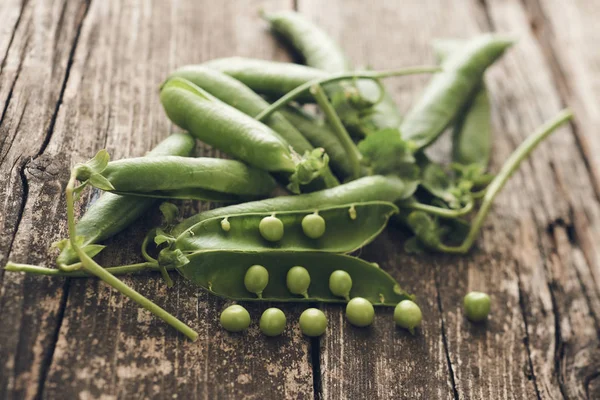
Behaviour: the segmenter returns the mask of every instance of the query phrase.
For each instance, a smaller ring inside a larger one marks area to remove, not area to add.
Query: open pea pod
[[[343,270],[349,273],[353,281],[350,297],[364,297],[376,306],[396,306],[400,301],[413,298],[399,286],[394,278],[374,264],[351,256],[320,252],[302,252],[280,251],[260,252],[226,251],[200,251],[187,255],[188,263],[176,269],[187,279],[216,295],[240,301],[255,301],[345,303],[345,299],[334,295],[329,288],[328,283],[330,274],[337,270]],[[289,269],[295,266],[302,266],[308,270],[311,280],[307,298],[292,294],[286,286],[286,276]],[[244,277],[248,268],[257,264],[265,267],[269,274],[269,281],[260,298],[247,290],[244,284]]]
[[[356,203],[317,209],[308,209],[296,211],[272,212],[256,212],[235,214],[210,218],[202,221],[180,235],[174,243],[174,247],[184,252],[190,252],[206,249],[268,251],[272,250],[301,251],[320,251],[338,253],[348,253],[363,247],[374,239],[385,227],[390,217],[398,212],[398,208],[391,202],[373,201],[372,202]],[[259,225],[262,219],[273,215],[284,224],[284,234],[281,240],[274,242],[266,241],[259,232]],[[303,218],[316,212],[325,222],[325,231],[320,237],[312,239],[306,235],[303,229]]]

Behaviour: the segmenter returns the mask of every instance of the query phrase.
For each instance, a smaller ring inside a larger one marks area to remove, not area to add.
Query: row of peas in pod
[[[66,187],[68,238],[56,243],[60,252],[54,269],[8,262],[7,271],[68,277],[97,276],[190,338],[198,337],[194,330],[117,278],[121,274],[159,271],[168,286],[172,286],[171,270],[213,294],[239,301],[261,301],[347,303],[350,308],[369,309],[368,305],[396,307],[399,323],[410,329],[418,320],[413,296],[403,290],[394,277],[371,263],[348,255],[373,241],[393,218],[412,236],[402,246],[408,253],[437,252],[464,254],[471,249],[498,193],[533,149],[573,115],[565,110],[533,132],[515,151],[495,175],[487,171],[492,142],[490,97],[483,78],[486,71],[515,42],[510,38],[489,33],[466,41],[447,40],[434,43],[439,64],[384,71],[354,71],[338,44],[316,25],[294,12],[275,12],[262,15],[274,32],[288,41],[303,58],[306,65],[234,57],[181,67],[170,74],[160,88],[160,101],[169,120],[187,132],[170,135],[145,157],[112,161],[104,149],[88,162],[75,165]],[[157,203],[158,199],[203,200],[234,204],[199,213],[179,222],[176,207],[162,203],[165,225],[151,230],[141,244],[143,263],[105,268],[92,259],[105,248],[101,243],[129,226]],[[380,80],[414,73],[434,75],[406,115],[402,115]],[[452,132],[451,165],[441,165],[427,158],[427,148],[449,128]],[[107,192],[75,223],[75,200],[79,192],[91,186]],[[486,318],[486,296],[474,295],[465,298],[465,310],[472,320]],[[235,158],[227,160],[192,156],[197,139]],[[318,112],[304,104],[316,103]],[[338,282],[328,288],[325,280]],[[287,196],[275,196],[283,189]]]

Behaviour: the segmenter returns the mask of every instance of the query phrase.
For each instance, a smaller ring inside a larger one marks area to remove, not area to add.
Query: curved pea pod
[[[478,89],[459,114],[453,128],[453,134],[452,157],[453,161],[464,165],[477,164],[486,169],[488,165],[491,151],[492,138],[491,119],[491,107],[488,92],[485,84],[482,80]],[[465,41],[449,39],[441,39],[434,41],[433,45],[436,56],[441,63],[446,59],[454,52],[458,51],[465,43]]]
[[[230,57],[207,61],[203,65],[220,71],[238,80],[246,85],[256,92],[270,96],[279,97],[301,85],[314,80],[326,78],[329,74],[326,72],[318,69],[296,64],[266,60],[238,57]],[[300,101],[305,101],[314,102],[313,98],[308,92],[297,99]]]
[[[277,250],[296,251],[321,251],[339,253],[348,253],[356,250],[371,242],[385,227],[390,217],[398,212],[398,208],[392,203],[377,201],[358,203],[323,208],[294,211],[231,214],[226,217],[216,217],[205,219],[180,235],[176,240],[174,246],[184,252],[208,249],[221,249],[267,251]],[[274,242],[267,241],[259,234],[259,224],[262,219],[272,215],[282,221],[285,232],[281,240]],[[326,226],[325,234],[316,239],[311,239],[304,232],[302,226],[303,218],[316,212],[324,219]],[[224,220],[227,224],[227,229],[222,229]]]
[[[268,21],[272,30],[289,42],[303,57],[307,65],[329,72],[338,72],[350,69],[350,65],[340,47],[327,33],[300,14],[293,11],[282,11],[278,12],[263,13],[263,18]]]
[[[190,65],[179,68],[169,76],[183,78],[191,82],[225,103],[252,117],[256,116],[269,107],[269,103],[243,83],[217,70],[200,65]],[[303,154],[307,151],[312,151],[314,147],[282,114],[275,112],[263,122],[281,136],[298,154]],[[328,169],[322,173],[327,188],[340,184]]]
[[[239,301],[255,301],[345,303],[345,299],[334,295],[329,288],[329,275],[336,270],[343,270],[349,273],[354,282],[349,297],[364,297],[376,306],[394,306],[400,301],[413,298],[399,286],[394,278],[374,264],[365,261],[358,258],[345,255],[319,252],[299,252],[281,251],[259,252],[229,251],[210,250],[186,254],[187,264],[177,268],[178,272],[193,283],[203,287],[213,294]],[[311,284],[308,290],[308,297],[296,296],[289,292],[286,285],[286,276],[289,268],[300,265],[307,269],[311,277]],[[248,268],[253,265],[263,265],[269,273],[269,281],[262,293],[262,298],[257,298],[255,294],[248,292],[244,285],[244,276]]]
[[[340,141],[329,125],[308,114],[294,108],[287,107],[279,112],[291,123],[315,146],[324,148],[330,159],[329,163],[334,172],[343,179],[352,175],[353,171],[347,155]]]
[[[452,155],[453,161],[465,165],[476,164],[480,166],[485,170],[488,166],[491,152],[492,142],[491,115],[491,108],[487,89],[483,85],[467,105],[464,111],[460,113],[453,130]]]
[[[382,176],[376,175],[361,178],[332,188],[296,196],[284,196],[239,204],[215,209],[200,213],[190,217],[178,224],[171,232],[172,236],[177,237],[187,230],[207,219],[217,217],[223,218],[231,215],[249,213],[269,213],[302,210],[317,210],[329,207],[374,201],[380,201],[393,203],[409,198],[416,190],[418,183],[411,181],[407,182],[395,176]]]
[[[99,172],[91,172],[85,165],[76,167],[78,180],[95,186],[94,176],[99,173],[112,187],[113,193],[161,198],[206,200],[213,201],[236,201],[264,197],[271,193],[276,188],[276,182],[269,173],[246,165],[238,161],[204,157],[196,158],[173,156],[155,156],[124,159],[110,162]]]
[[[110,193],[104,193],[98,200],[93,203],[76,224],[76,236],[81,239],[81,248],[94,249],[95,244],[116,235],[131,224],[156,203],[156,199],[117,195]],[[157,145],[146,157],[169,155],[190,156],[195,148],[195,139],[188,134],[176,133],[169,136]],[[58,247],[62,249],[56,263],[67,265],[75,263],[80,260],[66,240],[59,242]],[[103,246],[97,246],[95,254],[102,250]]]
[[[323,150],[316,149],[302,156],[294,152],[283,138],[267,126],[236,109],[220,101],[192,83],[182,78],[175,77],[168,80],[163,84],[160,94],[161,102],[168,116],[173,122],[199,139],[253,166],[266,171],[282,173],[287,176],[290,182],[289,189],[297,193],[301,184],[306,185],[321,175],[326,169],[328,159]]]
[[[413,141],[417,148],[423,148],[435,141],[442,132],[451,124],[479,86],[485,71],[490,65],[502,55],[505,50],[513,44],[513,40],[489,34],[485,34],[469,41],[461,48],[452,54],[443,64],[443,72],[436,74],[426,88],[421,96],[402,122],[400,129],[403,139]]]
[[[238,80],[218,70],[201,65],[187,65],[174,71],[170,76],[183,78],[195,84],[223,102],[231,106],[252,117],[261,113],[264,109],[268,108],[270,104],[250,88]],[[301,154],[308,150],[312,150],[313,146],[298,130],[279,113],[275,112],[263,122],[282,136],[297,152]]]

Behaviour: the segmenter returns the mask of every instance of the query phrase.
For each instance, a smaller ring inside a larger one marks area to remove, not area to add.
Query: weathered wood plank
[[[599,292],[596,278],[599,268],[595,250],[591,243],[598,243],[599,235],[600,211],[594,189],[595,172],[586,167],[597,162],[597,156],[580,149],[581,138],[591,136],[594,128],[581,122],[587,119],[576,106],[575,128],[569,136],[563,132],[556,134],[533,161],[546,160],[543,164],[532,162],[531,167],[538,183],[528,191],[527,206],[531,207],[533,221],[522,220],[519,236],[525,237],[532,248],[542,250],[539,256],[525,248],[519,267],[522,285],[532,285],[536,278],[545,277],[547,289],[528,290],[523,304],[527,319],[532,362],[541,396],[551,398],[596,398],[600,395],[593,383],[600,369],[600,350],[598,316]],[[521,86],[526,87],[535,95],[516,104],[513,98],[505,97],[502,107],[511,110],[515,118],[511,123],[531,127],[529,120],[548,117],[563,103],[572,104],[572,98],[560,98],[552,74],[552,59],[545,58],[534,31],[527,28],[527,22],[532,18],[518,1],[499,2],[493,1],[489,3],[490,20],[500,30],[520,35],[521,43],[507,63],[510,68],[505,71],[503,78],[510,76]],[[523,137],[514,135],[515,128],[507,129],[512,138]],[[521,62],[527,56],[528,63]]]
[[[583,257],[576,243],[562,253],[573,255],[561,264],[543,263],[552,258],[553,246],[544,247],[539,242],[530,247],[520,239],[528,224],[542,243],[553,238],[545,230],[557,221],[566,221],[565,232],[570,225],[572,212],[581,219],[583,243],[594,243],[593,226],[597,220],[598,206],[585,165],[586,161],[581,159],[573,132],[564,129],[537,152],[508,186],[496,206],[477,249],[470,257],[430,260],[435,265],[449,355],[455,377],[457,395],[462,398],[516,398],[541,396],[553,398],[569,385],[574,393],[581,393],[580,386],[595,378],[591,371],[597,371],[595,331],[595,322],[586,311],[596,302],[589,294],[591,285],[580,277],[593,277],[594,267],[586,265],[592,257]],[[352,12],[354,5],[335,3],[336,12],[324,13],[313,3],[305,0],[299,4],[301,9],[326,26],[330,26],[346,46],[350,54],[364,52],[375,68],[393,67],[399,63],[388,49],[398,49],[409,63],[431,62],[433,58],[427,50],[430,39],[441,36],[467,37],[477,31],[489,29],[487,12],[476,2],[464,2],[451,9],[438,2],[405,3],[401,8],[387,2],[370,8],[369,19],[362,13],[359,21],[338,15]],[[501,18],[513,23],[496,26],[499,31],[518,31],[524,39],[489,76],[495,110],[494,119],[497,134],[493,163],[495,170],[521,140],[535,127],[558,110],[560,101],[538,46],[530,40],[527,23],[522,17],[512,15]],[[323,376],[323,392],[345,397],[350,393],[375,393],[368,380],[360,378],[350,364]],[[323,349],[324,364],[336,365],[338,354],[367,363],[380,363],[379,354],[390,354],[386,344],[379,342],[370,348],[349,345],[351,334],[344,333],[344,340]],[[461,304],[462,297],[468,290],[484,290],[492,295],[496,307],[485,329],[465,322]],[[379,387],[394,388],[398,376],[382,376],[375,377]],[[564,320],[565,306],[574,302],[579,309],[572,323]],[[353,382],[353,390],[337,392],[341,382]],[[540,261],[532,264],[522,261],[523,253]],[[492,2],[492,10],[503,9],[507,2]],[[376,40],[366,41],[364,32],[374,32]],[[559,326],[559,341],[555,343],[555,321]],[[415,269],[423,274],[428,266],[422,263]],[[404,109],[411,102],[398,96]],[[560,333],[565,330],[569,332],[568,342]],[[378,64],[377,53],[385,55]],[[343,320],[339,315],[331,317],[335,321]],[[413,278],[427,281],[429,276]],[[492,11],[491,21],[498,23]],[[389,32],[411,32],[405,35]]]
[[[0,238],[0,264],[4,265],[10,253],[18,256],[21,262],[43,263],[50,259],[47,255],[48,239],[57,233],[58,225],[50,222],[63,219],[62,208],[59,212],[51,199],[60,197],[59,171],[49,158],[39,157],[53,131],[52,127],[57,105],[62,94],[62,87],[68,73],[68,65],[86,7],[83,1],[23,1],[23,8],[14,2],[3,3],[2,15],[7,17],[7,29],[12,22],[15,30],[8,41],[2,36],[2,45],[6,53],[0,76],[0,101],[3,111],[0,127],[0,174],[3,178],[0,184],[0,224],[3,234]],[[0,306],[3,321],[0,327],[0,398],[33,398],[46,374],[46,367],[51,356],[64,293],[64,282],[1,273]],[[30,209],[44,211],[25,214],[22,210],[27,200]],[[14,13],[3,8],[12,4],[19,16],[14,21]],[[22,233],[14,236],[19,225]]]
[[[218,327],[218,315],[227,302],[208,295],[180,279],[172,290],[167,290],[158,276],[129,278],[127,282],[196,328],[200,334],[198,342],[192,343],[103,284],[93,280],[73,280],[69,285],[69,295],[52,362],[43,390],[43,398],[71,397],[92,398],[171,398],[175,395],[191,398],[308,398],[313,396],[311,363],[308,343],[297,329],[291,329],[282,338],[266,340],[255,325],[246,334],[230,335]],[[169,71],[182,64],[202,61],[214,57],[239,54],[269,58],[283,55],[261,26],[256,2],[220,2],[217,8],[206,2],[188,1],[173,5],[166,2],[151,5],[145,2],[93,1],[85,22],[53,136],[45,154],[62,154],[73,163],[87,158],[104,146],[116,158],[142,154],[171,129],[158,100],[157,88]],[[105,266],[137,261],[142,235],[156,220],[149,218],[136,229],[131,229],[111,242],[113,248],[98,259]],[[248,306],[255,322],[265,305]],[[289,2],[273,1],[263,4],[268,7],[285,8]],[[290,324],[298,317],[298,309],[287,308]],[[217,155],[211,149],[202,149],[205,154]],[[59,195],[53,200],[62,205]]]

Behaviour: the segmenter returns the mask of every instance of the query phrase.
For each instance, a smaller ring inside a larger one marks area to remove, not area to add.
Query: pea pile
[[[7,271],[70,277],[98,277],[193,340],[199,335],[190,327],[121,281],[117,275],[154,271],[159,272],[168,286],[173,286],[172,270],[213,294],[240,302],[306,303],[312,306],[301,314],[298,323],[304,335],[321,336],[327,328],[327,317],[313,304],[332,303],[345,304],[347,321],[358,328],[372,325],[376,307],[394,307],[394,323],[414,333],[423,316],[414,296],[403,290],[395,278],[375,264],[350,254],[373,241],[391,221],[404,227],[411,237],[403,243],[406,252],[467,253],[472,247],[497,195],[525,158],[558,127],[573,117],[567,109],[540,127],[519,146],[495,175],[488,171],[492,140],[490,96],[484,81],[485,71],[513,45],[513,39],[487,33],[465,41],[441,40],[432,45],[440,65],[424,65],[384,71],[355,71],[338,46],[325,32],[294,11],[263,14],[273,32],[288,43],[304,60],[306,65],[236,57],[223,58],[177,68],[160,85],[160,101],[169,120],[188,133],[174,133],[144,157],[113,161],[103,149],[90,160],[74,167],[66,187],[68,237],[54,244],[60,250],[55,269],[7,262]],[[157,204],[164,222],[148,232],[141,245],[142,263],[104,268],[92,259],[104,249],[102,242],[122,231]],[[432,74],[431,80],[404,116],[382,84],[384,79],[415,74]],[[232,332],[244,331],[251,323],[250,313],[239,303],[222,310],[220,325]],[[465,315],[473,322],[485,321],[490,311],[490,296],[474,291],[464,298]],[[283,310],[271,307],[263,312],[258,325],[267,337],[284,333],[288,321]],[[215,201],[230,204],[180,219],[178,208],[166,199]],[[436,163],[427,156],[428,148],[447,130],[452,136],[449,165]],[[91,186],[106,192],[75,223],[75,202],[82,190]],[[192,156],[197,139],[233,157],[228,160]]]

